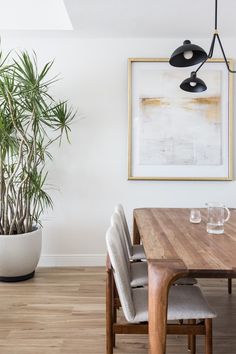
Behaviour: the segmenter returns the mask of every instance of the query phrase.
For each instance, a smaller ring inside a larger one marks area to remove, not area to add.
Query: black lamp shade
[[[206,90],[207,88],[207,87],[203,80],[200,79],[196,77],[196,73],[194,72],[192,72],[190,77],[186,79],[181,83],[180,88],[185,91],[190,92],[202,92]]]
[[[204,61],[207,57],[207,53],[200,46],[192,44],[190,40],[185,40],[182,46],[178,47],[173,53],[169,61],[170,65],[177,67],[186,67],[198,64],[199,63]]]

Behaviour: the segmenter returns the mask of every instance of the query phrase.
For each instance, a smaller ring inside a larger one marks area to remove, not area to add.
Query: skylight
[[[0,0],[0,30],[74,30],[68,14],[65,6],[63,0]]]

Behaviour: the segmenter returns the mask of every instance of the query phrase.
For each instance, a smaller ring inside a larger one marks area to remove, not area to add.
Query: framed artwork
[[[128,78],[129,84],[128,93],[129,117],[128,156],[128,179],[133,180],[232,180],[233,168],[232,164],[233,114],[233,81],[232,74],[228,73],[225,63],[220,59],[209,59],[197,75],[207,84],[207,90],[200,93],[192,93],[181,90],[179,86],[182,81],[190,76],[191,68],[175,68],[170,66],[167,59],[147,59],[137,58],[128,60]],[[232,60],[228,60],[229,66],[233,66]]]

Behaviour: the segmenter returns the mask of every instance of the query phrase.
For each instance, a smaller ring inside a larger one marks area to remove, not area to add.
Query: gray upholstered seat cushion
[[[146,286],[148,283],[148,276],[147,263],[145,262],[132,262],[134,263],[130,263],[131,279],[131,287],[133,287]]]
[[[148,285],[148,267],[147,262],[132,262],[134,263],[130,263],[131,283],[131,287],[137,287],[144,286]],[[187,278],[181,278],[175,281],[173,285],[193,285],[197,283],[197,279],[191,278],[185,277]]]
[[[146,256],[144,250],[143,245],[133,245],[132,248],[132,260],[139,260],[146,259]]]
[[[198,286],[172,286],[169,291],[168,310],[168,320],[193,319],[197,319],[212,318],[216,317],[216,314],[211,308],[207,302]],[[132,290],[134,305],[136,314],[134,318],[133,323],[148,322],[148,288],[137,288]]]
[[[181,278],[177,279],[174,283],[174,285],[193,285],[197,284],[197,280],[195,278],[185,277],[186,278]]]

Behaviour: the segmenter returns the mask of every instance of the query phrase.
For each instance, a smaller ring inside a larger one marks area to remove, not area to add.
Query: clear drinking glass
[[[208,206],[207,233],[214,234],[220,234],[224,233],[224,223],[228,221],[230,217],[230,213],[229,209],[222,204],[223,203],[215,202],[205,204]],[[227,213],[226,218],[225,216],[225,212]]]
[[[201,221],[201,215],[200,210],[196,209],[191,209],[190,214],[190,222],[193,223],[200,223]]]

